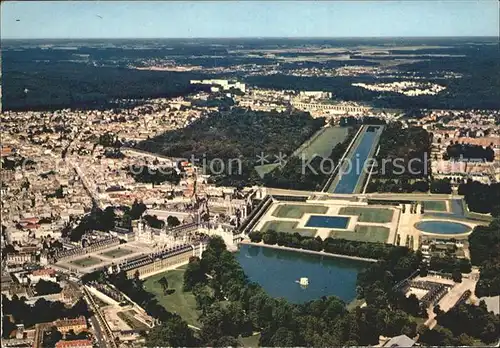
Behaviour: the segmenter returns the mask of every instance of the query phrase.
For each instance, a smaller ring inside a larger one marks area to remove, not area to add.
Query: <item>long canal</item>
[[[358,193],[362,187],[364,179],[370,169],[368,165],[367,161],[374,156],[379,139],[384,127],[379,125],[365,125],[355,140],[353,146],[346,155],[337,172],[332,174],[336,177],[326,191],[332,193],[347,194]]]

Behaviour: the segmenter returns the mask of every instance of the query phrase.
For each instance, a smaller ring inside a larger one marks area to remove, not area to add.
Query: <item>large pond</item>
[[[304,226],[308,227],[327,228],[342,229],[346,229],[348,225],[349,221],[349,217],[335,216],[330,216],[312,215]]]
[[[268,294],[274,297],[282,297],[293,303],[301,303],[327,296],[335,295],[347,303],[351,302],[356,296],[356,281],[358,273],[370,265],[365,262],[298,252],[250,245],[242,245],[236,255],[247,276],[253,281],[261,285]],[[309,285],[305,288],[295,282],[306,276],[309,280]]]
[[[470,227],[466,225],[461,223],[448,221],[429,220],[427,221],[422,221],[415,224],[415,228],[421,231],[430,233],[439,234],[443,234],[447,235],[458,234],[466,233],[471,231]]]

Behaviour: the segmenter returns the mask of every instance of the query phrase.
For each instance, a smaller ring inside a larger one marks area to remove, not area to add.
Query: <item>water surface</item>
[[[332,216],[312,215],[306,223],[305,226],[310,227],[325,228],[342,229],[346,229],[349,222],[349,218],[340,216]]]
[[[237,258],[248,277],[262,286],[267,293],[274,297],[282,297],[293,303],[301,303],[327,296],[335,295],[347,303],[351,302],[356,296],[356,284],[357,274],[363,269],[369,266],[367,262],[304,253],[249,245],[241,245],[240,249],[236,254]],[[309,286],[304,288],[295,282],[302,277],[309,277]]]
[[[464,224],[456,222],[446,221],[423,221],[415,224],[415,228],[424,232],[439,234],[459,234],[468,232],[472,229],[470,227]]]
[[[343,167],[345,172],[342,175],[333,191],[335,193],[348,194],[353,193],[356,188],[358,182],[364,171],[363,169],[372,149],[376,144],[378,137],[379,127],[371,126],[376,128],[366,129],[362,135],[361,133],[362,138],[355,150],[350,153],[349,160],[350,166]]]

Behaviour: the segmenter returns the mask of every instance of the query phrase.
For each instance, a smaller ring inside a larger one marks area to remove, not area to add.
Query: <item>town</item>
[[[355,241],[381,242],[420,250],[428,266],[450,250],[461,264],[470,258],[467,237],[475,226],[486,225],[485,219],[471,219],[461,195],[457,194],[460,184],[468,180],[493,185],[500,180],[500,139],[499,112],[494,110],[457,111],[453,110],[430,110],[420,118],[403,117],[403,112],[379,110],[358,105],[328,104],[331,94],[326,92],[265,90],[223,80],[191,82],[211,85],[211,92],[202,92],[183,98],[122,101],[121,109],[100,111],[60,110],[49,112],[2,112],[2,183],[3,243],[2,294],[12,301],[25,297],[25,305],[37,305],[38,300],[61,302],[69,309],[83,301],[95,311],[87,325],[82,311],[79,323],[66,330],[61,317],[50,323],[37,323],[32,329],[18,323],[15,337],[4,341],[7,345],[31,342],[39,348],[54,337],[53,327],[66,338],[69,330],[80,339],[77,347],[100,345],[123,346],[138,344],[142,340],[139,332],[152,330],[157,319],[111,283],[82,283],[85,275],[102,270],[110,275],[122,271],[132,280],[136,274],[142,279],[188,264],[193,257],[202,257],[210,236],[220,236],[230,250],[237,250],[240,243],[269,242],[269,231],[289,231],[304,237],[319,237],[326,241],[331,235],[326,225],[318,225],[319,229],[308,229],[308,218],[320,216],[346,216],[350,221],[336,233],[336,238],[352,239],[350,230],[356,230]],[[211,183],[210,176],[189,160],[172,158],[134,148],[135,144],[165,130],[182,128],[214,112],[224,112],[225,105],[201,106],[196,102],[223,97],[232,100],[232,106],[267,112],[276,111],[284,113],[301,108],[324,120],[326,129],[334,129],[347,119],[362,119],[365,115],[375,116],[385,122],[401,122],[404,127],[422,127],[432,134],[432,170],[434,179],[448,182],[451,191],[434,194],[407,195],[365,192],[367,187],[348,194],[337,194],[335,189],[323,193],[256,187],[222,187]],[[429,270],[426,276],[410,277],[398,286],[427,304],[429,315],[425,324],[431,328],[436,324],[434,309],[438,304],[442,311],[448,310],[461,301],[480,301],[473,293],[480,274],[468,264],[457,281],[458,275]],[[431,211],[443,217],[461,214],[459,225],[465,229],[449,236],[435,231],[428,233],[419,229],[418,224],[425,224]],[[491,150],[483,161],[471,164],[458,153],[452,153],[454,144]],[[63,339],[53,343],[58,347],[71,346]],[[96,208],[103,212],[96,217]],[[395,202],[399,204],[390,206],[386,202]]]
[[[500,341],[500,64],[497,35],[499,2],[494,0],[423,2],[290,2],[182,2],[2,1],[2,46],[0,120],[0,213],[1,347],[112,348],[168,347],[499,347]]]

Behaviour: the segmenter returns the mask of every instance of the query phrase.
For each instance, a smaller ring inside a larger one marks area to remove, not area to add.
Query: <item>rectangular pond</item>
[[[348,304],[356,298],[356,282],[358,273],[370,265],[366,262],[305,253],[297,251],[282,250],[266,247],[247,245],[242,244],[236,256],[245,273],[251,281],[258,283],[269,295],[277,298],[282,297],[293,303],[302,303],[326,296],[336,296]],[[302,277],[308,277],[309,285],[305,288],[295,282]]]
[[[335,216],[315,215],[311,215],[309,219],[304,226],[309,227],[324,228],[341,229],[346,229],[349,223],[349,217]]]
[[[379,134],[379,126],[369,126],[364,132],[361,139],[356,148],[351,150],[348,157],[345,160],[347,163],[342,165],[343,172],[339,172],[338,175],[342,174],[333,190],[334,193],[349,194],[353,193],[355,190],[359,180],[363,178],[365,164],[378,142]]]

